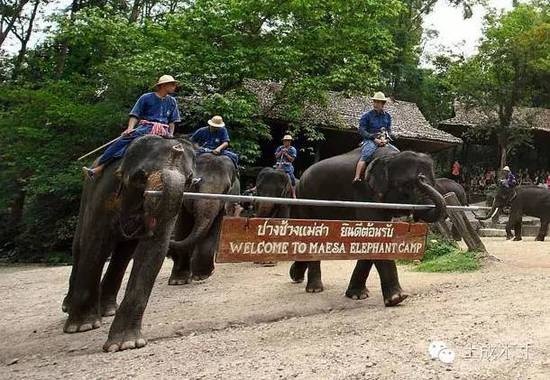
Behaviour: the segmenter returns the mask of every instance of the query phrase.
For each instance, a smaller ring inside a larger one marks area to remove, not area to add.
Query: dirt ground
[[[282,263],[272,268],[259,267],[252,264],[219,264],[214,275],[205,282],[179,287],[167,286],[171,262],[166,262],[157,280],[144,320],[144,332],[150,342],[145,348],[110,354],[102,353],[101,348],[113,318],[104,318],[102,328],[85,333],[69,335],[62,332],[65,316],[61,311],[61,302],[66,290],[70,267],[0,267],[1,314],[0,325],[0,379],[105,378],[258,379],[550,379],[550,316],[547,302],[550,298],[550,242],[534,242],[532,237],[522,242],[507,242],[500,238],[488,238],[483,240],[490,252],[503,261],[487,264],[481,271],[464,274],[431,274],[414,272],[404,266],[399,268],[402,286],[412,295],[400,307],[384,308],[378,280],[374,270],[368,282],[371,297],[363,301],[352,301],[343,296],[353,266],[352,262],[323,262],[325,293],[305,294],[304,285],[291,284],[287,274],[290,263]],[[455,354],[454,363],[446,364],[429,356],[427,347],[434,340],[443,341]]]

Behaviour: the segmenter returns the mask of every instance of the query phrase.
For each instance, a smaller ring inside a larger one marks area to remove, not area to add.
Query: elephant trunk
[[[479,216],[474,213],[475,218],[478,220],[487,220],[493,217],[498,211],[498,207],[494,201],[491,210],[487,213],[488,214],[484,217]]]
[[[255,213],[257,217],[268,217],[272,216],[273,211],[275,207],[275,205],[271,203],[265,202],[258,202],[254,204],[255,212]]]
[[[148,176],[143,205],[144,213],[144,223],[147,232],[151,235],[157,227],[161,219],[165,219],[172,220],[177,214],[181,205],[183,193],[182,190],[185,184],[185,179],[183,175],[177,171],[165,169],[161,171],[155,172]],[[146,191],[152,191],[158,193],[149,193]]]
[[[195,200],[193,203],[193,211],[195,222],[192,229],[185,239],[180,241],[170,241],[170,248],[176,250],[183,250],[191,247],[206,236],[212,225],[219,213],[223,203],[219,201],[203,200]],[[204,210],[208,210],[208,214],[205,214]],[[200,215],[199,212],[203,212]]]
[[[419,210],[414,212],[414,216],[415,220],[422,220],[428,223],[433,223],[438,221],[444,218],[446,214],[446,203],[442,195],[432,186],[428,183],[426,177],[423,175],[419,175],[417,178],[417,184],[418,188],[423,195],[435,205],[435,208],[427,210]]]

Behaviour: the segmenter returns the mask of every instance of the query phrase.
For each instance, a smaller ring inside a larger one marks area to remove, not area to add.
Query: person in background
[[[455,160],[452,166],[451,173],[452,179],[457,182],[460,182],[461,178],[461,166],[458,160]]]
[[[505,166],[502,170],[504,178],[501,182],[503,185],[509,188],[516,186],[518,184],[516,178],[511,171],[509,167],[510,166]]]
[[[283,144],[276,149],[275,154],[276,163],[275,168],[283,170],[287,174],[289,178],[291,183],[292,195],[293,198],[296,198],[295,188],[296,184],[296,178],[294,174],[294,168],[293,164],[297,156],[297,152],[296,148],[291,145],[293,139],[291,135],[287,134],[282,139]]]
[[[238,166],[238,158],[237,154],[228,149],[230,141],[229,135],[222,117],[217,115],[211,118],[207,123],[209,125],[200,128],[194,132],[190,139],[197,147],[196,151],[198,155],[209,153],[216,155],[224,155],[230,158],[236,167]]]

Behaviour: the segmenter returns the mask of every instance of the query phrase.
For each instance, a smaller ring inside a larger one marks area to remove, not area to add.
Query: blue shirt
[[[211,128],[208,126],[197,129],[191,137],[191,141],[199,145],[200,147],[214,150],[224,142],[228,142],[230,141],[227,129],[225,127],[217,128]]]
[[[167,124],[181,121],[180,115],[176,99],[168,95],[163,98],[158,97],[153,91],[142,95],[138,100],[130,112],[129,115],[137,118],[141,120],[145,120],[153,122],[158,122],[163,124]]]
[[[391,136],[391,122],[392,122],[390,114],[384,111],[378,112],[373,109],[368,112],[364,113],[361,117],[359,123],[359,132],[364,140],[373,140],[383,127],[385,128],[387,133]]]
[[[292,163],[283,153],[281,156],[277,158],[277,163],[284,165],[282,166],[287,166],[292,165]],[[291,146],[289,146],[287,153],[290,156],[294,159],[296,159],[297,155],[297,151],[295,147]],[[286,149],[284,145],[282,145],[277,148],[275,153],[276,155],[281,152],[282,149]]]

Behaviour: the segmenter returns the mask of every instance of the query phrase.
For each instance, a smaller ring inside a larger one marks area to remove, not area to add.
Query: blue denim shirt
[[[145,93],[139,98],[129,114],[141,120],[145,120],[153,122],[158,122],[163,124],[167,124],[181,121],[180,113],[178,107],[176,99],[168,95],[163,98],[161,98],[153,92]]]
[[[191,141],[203,148],[211,149],[215,149],[219,146],[224,142],[229,142],[230,140],[227,129],[224,127],[212,129],[207,126],[198,129],[191,137]]]
[[[277,163],[283,166],[292,166],[292,162],[290,162],[288,158],[284,155],[282,155],[277,159]],[[288,149],[287,153],[288,153],[290,157],[296,159],[297,155],[297,151],[295,147],[291,146]],[[285,145],[282,145],[277,148],[275,153],[276,155],[281,152],[281,150],[285,149]]]
[[[360,119],[359,124],[359,132],[364,140],[373,140],[383,127],[385,128],[387,133],[391,136],[391,122],[392,122],[390,114],[384,111],[380,112],[380,113],[373,109],[363,114]]]

